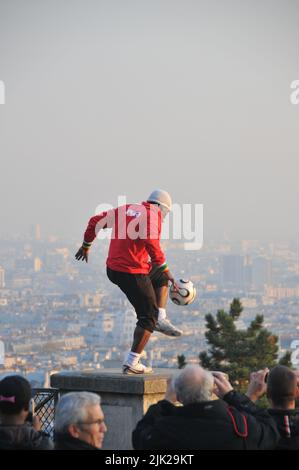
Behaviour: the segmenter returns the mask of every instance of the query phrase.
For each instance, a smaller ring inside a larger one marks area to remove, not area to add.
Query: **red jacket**
[[[160,246],[161,226],[161,212],[157,205],[144,202],[141,204],[128,204],[102,213],[93,217],[89,220],[88,226],[85,232],[83,246],[89,248],[100,229],[112,228],[111,238],[107,262],[107,266],[111,269],[118,271],[139,274],[148,274],[151,268],[151,263],[159,267],[166,271],[167,268],[165,256]],[[151,260],[149,263],[149,256]]]

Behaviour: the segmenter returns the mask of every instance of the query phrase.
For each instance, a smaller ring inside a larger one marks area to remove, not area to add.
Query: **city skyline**
[[[107,243],[96,243],[91,252],[89,263],[78,263],[74,258],[72,242],[57,239],[50,241],[43,239],[41,227],[33,227],[28,237],[17,241],[6,240],[0,244],[0,319],[1,329],[0,340],[5,346],[4,367],[0,368],[2,374],[21,372],[42,385],[48,381],[49,373],[59,370],[76,370],[118,367],[122,360],[124,352],[129,346],[136,319],[134,311],[121,292],[117,292],[105,276],[105,261],[107,254]],[[179,307],[168,301],[167,311],[170,317],[184,332],[182,338],[172,341],[158,334],[154,334],[147,349],[147,359],[157,367],[177,367],[177,354],[184,354],[190,362],[196,362],[199,352],[207,348],[205,337],[205,314],[228,308],[234,296],[240,298],[244,308],[238,328],[246,328],[257,314],[264,314],[266,328],[279,336],[280,354],[291,349],[298,336],[299,262],[299,245],[291,242],[268,244],[247,240],[237,244],[230,243],[211,244],[196,253],[185,251],[176,244],[167,241],[165,248],[171,268],[176,278],[190,278],[196,286],[197,296],[194,302],[186,307]]]

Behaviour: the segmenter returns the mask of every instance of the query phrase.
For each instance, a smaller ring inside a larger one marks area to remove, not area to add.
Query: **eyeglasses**
[[[99,419],[91,422],[80,422],[76,424],[85,425],[89,425],[98,424],[100,427],[104,422],[104,420],[103,419]]]

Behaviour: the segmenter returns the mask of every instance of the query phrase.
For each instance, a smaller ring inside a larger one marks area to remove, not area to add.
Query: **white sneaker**
[[[123,364],[123,374],[129,375],[148,374],[153,372],[153,369],[150,367],[148,367],[139,362],[133,366],[129,364]]]
[[[171,324],[170,319],[166,318],[162,320],[158,320],[154,328],[154,330],[169,336],[176,337],[178,337],[182,335],[182,331],[177,328],[173,325]]]

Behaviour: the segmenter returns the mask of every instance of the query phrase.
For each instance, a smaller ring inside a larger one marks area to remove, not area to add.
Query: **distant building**
[[[2,290],[5,286],[5,272],[4,268],[0,266],[0,287]]]
[[[13,279],[12,284],[12,288],[17,289],[22,289],[28,287],[30,287],[32,284],[32,278],[30,277],[21,277],[21,276]]]
[[[112,313],[102,313],[98,316],[97,320],[92,327],[92,331],[90,333],[90,339],[96,346],[105,344],[106,346],[110,346],[116,344],[117,340],[115,336],[115,315]]]
[[[220,277],[221,285],[225,288],[241,288],[244,284],[244,256],[238,255],[225,255],[221,257]]]
[[[244,267],[244,284],[246,288],[250,288],[252,285],[252,263],[251,258],[247,255],[245,256]]]
[[[34,270],[35,272],[39,272],[41,271],[42,263],[41,259],[38,257],[37,256],[34,260]]]
[[[56,273],[60,271],[64,267],[65,263],[65,261],[64,254],[55,250],[49,250],[44,257],[44,263],[45,269],[49,271],[50,272],[54,272]]]
[[[256,252],[258,251],[260,244],[259,240],[242,240],[241,243],[242,252],[245,254],[251,253],[255,251]]]
[[[264,290],[265,286],[270,286],[272,283],[272,262],[268,257],[260,256],[253,259],[252,266],[252,284],[255,289]]]
[[[266,287],[265,293],[268,298],[270,298],[278,300],[286,298],[299,297],[299,286],[295,287],[285,287],[281,286],[277,287],[273,287],[269,286],[271,287]]]
[[[134,310],[132,309],[127,309],[124,315],[123,326],[123,327],[120,338],[120,344],[122,344],[127,347],[131,345],[133,337],[133,333],[135,329],[136,325],[136,314]]]
[[[5,347],[4,342],[0,340],[0,365],[4,365],[5,367]]]
[[[22,258],[16,259],[15,264],[15,271],[19,273],[25,273],[27,274],[33,270],[34,266],[34,261],[32,257],[31,256],[27,256]]]
[[[101,301],[103,297],[103,294],[97,293],[95,294],[85,294],[81,297],[81,301],[80,303],[82,307],[98,307],[101,305]]]
[[[16,364],[16,358],[14,357],[5,357],[4,360],[4,367],[5,369],[9,369],[13,368]],[[1,361],[0,363],[1,365]]]
[[[31,236],[33,240],[38,241],[41,239],[41,229],[39,224],[36,224],[31,227]]]
[[[61,360],[61,365],[64,367],[71,366],[76,366],[78,361],[76,356],[69,356],[67,357],[62,357]]]
[[[33,340],[27,343],[11,343],[11,347],[14,354],[23,354],[42,351],[47,352],[62,350],[74,350],[79,349],[87,347],[83,336],[78,336],[76,337],[68,337],[58,338],[51,340]]]
[[[108,334],[113,332],[115,321],[115,315],[110,313],[105,313],[102,318],[102,330],[104,334]]]
[[[256,308],[257,306],[257,299],[255,298],[251,298],[245,297],[247,298],[241,298],[241,301],[243,308]]]

